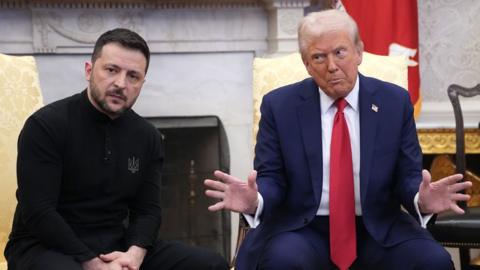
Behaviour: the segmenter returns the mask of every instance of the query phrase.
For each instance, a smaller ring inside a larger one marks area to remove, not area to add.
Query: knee
[[[319,266],[321,261],[320,258],[321,257],[309,243],[308,241],[297,234],[293,233],[284,233],[282,235],[272,238],[266,246],[260,258],[259,263],[259,269],[309,269],[313,266]]]
[[[259,269],[303,269],[304,262],[300,256],[295,256],[300,254],[293,255],[292,253],[287,253],[281,255],[277,253],[273,254],[267,251],[261,258],[259,264]]]
[[[217,254],[212,254],[214,255],[211,255],[208,261],[210,262],[209,268],[207,269],[218,270],[225,270],[229,269],[229,265],[225,258]]]
[[[450,270],[454,269],[454,265],[451,256],[443,247],[439,247],[438,249],[433,252],[430,253],[429,256],[422,256],[418,263],[418,268],[416,269],[423,269],[427,270],[431,269],[442,270]]]
[[[72,270],[82,270],[81,264],[74,260],[73,257],[49,250],[41,254],[37,254],[39,255],[31,261],[31,265],[27,269],[34,270],[42,270],[46,269],[53,270],[63,270],[67,269]],[[21,266],[17,269],[23,269]]]

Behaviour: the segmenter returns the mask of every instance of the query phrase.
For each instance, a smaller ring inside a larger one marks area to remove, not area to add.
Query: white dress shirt
[[[344,113],[348,128],[352,153],[353,176],[354,184],[355,210],[355,214],[359,216],[362,215],[360,199],[360,141],[359,106],[358,102],[359,98],[359,80],[357,75],[357,79],[355,85],[350,93],[345,98],[347,105],[344,110]],[[322,134],[323,179],[321,200],[317,215],[329,215],[329,187],[330,165],[330,148],[334,117],[337,111],[337,107],[335,105],[335,99],[333,99],[327,95],[319,87],[320,99]]]

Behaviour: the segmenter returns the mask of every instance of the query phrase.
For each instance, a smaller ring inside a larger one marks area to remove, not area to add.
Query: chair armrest
[[[237,239],[234,256],[233,257],[231,263],[231,267],[234,267],[239,249],[246,235],[251,228],[249,227],[248,223],[243,215],[244,214],[239,214],[239,225],[238,230]]]

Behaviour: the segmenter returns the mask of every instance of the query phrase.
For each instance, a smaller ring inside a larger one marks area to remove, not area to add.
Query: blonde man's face
[[[358,72],[358,67],[362,60],[363,47],[360,43],[357,47],[353,41],[349,32],[338,30],[324,33],[319,37],[312,39],[311,43],[307,45],[306,49],[303,54],[303,60],[307,70],[320,88],[329,96],[334,99],[347,96],[355,85]]]

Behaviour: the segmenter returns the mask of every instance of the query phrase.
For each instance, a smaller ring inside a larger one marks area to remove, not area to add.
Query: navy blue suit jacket
[[[291,231],[308,225],[314,218],[319,207],[322,188],[322,138],[319,88],[311,77],[300,82],[282,87],[271,92],[264,96],[261,107],[261,117],[255,152],[255,168],[258,172],[257,180],[259,191],[264,199],[264,208],[260,225],[248,233],[239,251],[236,270],[248,270],[255,269],[259,255],[268,239],[279,232]],[[360,82],[359,97],[360,123],[360,191],[363,222],[367,230],[374,239],[383,246],[391,246],[413,238],[431,238],[430,234],[419,225],[413,202],[421,181],[422,155],[417,136],[410,99],[407,91],[393,84],[359,75]],[[379,107],[377,113],[372,109],[372,105]],[[401,210],[401,204],[409,213]]]

